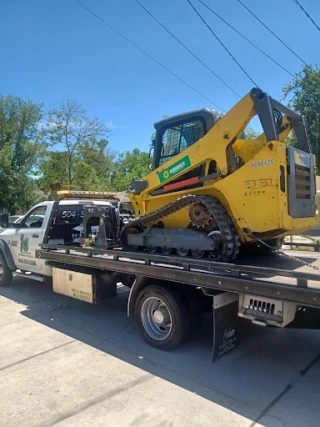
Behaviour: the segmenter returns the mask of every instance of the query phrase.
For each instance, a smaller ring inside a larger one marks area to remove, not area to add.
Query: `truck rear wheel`
[[[168,286],[164,287],[155,285],[151,285],[142,290],[137,299],[135,313],[138,326],[143,339],[147,343],[156,348],[163,350],[172,350],[184,342],[190,334],[191,319],[188,310],[188,305],[184,297],[178,292]]]
[[[0,250],[0,287],[3,287],[8,286],[11,284],[13,276],[12,272],[8,266],[7,262],[3,253]]]

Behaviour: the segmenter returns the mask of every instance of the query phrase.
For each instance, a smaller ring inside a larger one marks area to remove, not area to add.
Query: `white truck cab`
[[[35,253],[39,248],[44,239],[52,212],[54,203],[53,201],[45,201],[32,207],[14,228],[7,228],[0,233],[0,248],[4,254],[8,264],[14,265],[14,270],[26,271],[43,277],[52,275],[52,268],[46,264],[44,260],[36,258]],[[69,235],[74,229],[74,233],[79,233],[79,224],[81,224],[84,214],[83,206],[88,204],[97,205],[111,205],[110,202],[99,200],[67,199],[69,200],[60,200],[59,205],[59,218],[68,225]],[[64,244],[64,235],[61,236],[52,236],[48,243],[57,244]]]
[[[26,270],[43,275],[50,275],[51,268],[45,266],[44,262],[40,260],[36,260],[35,253],[44,237],[54,202],[52,200],[35,205],[24,217],[17,226],[17,228],[8,228],[3,231],[0,236],[1,241],[7,243],[9,249],[14,263],[17,269]]]

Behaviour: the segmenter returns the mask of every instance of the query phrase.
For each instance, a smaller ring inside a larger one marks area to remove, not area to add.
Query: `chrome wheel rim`
[[[1,261],[0,262],[0,282],[2,280],[3,272],[3,265]]]
[[[148,297],[143,303],[141,309],[141,320],[144,328],[148,335],[155,340],[159,341],[163,340],[167,338],[171,332],[172,328],[172,317],[167,305],[160,298],[154,297]]]

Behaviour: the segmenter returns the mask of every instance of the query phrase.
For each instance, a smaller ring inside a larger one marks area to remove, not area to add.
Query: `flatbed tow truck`
[[[257,324],[284,327],[292,323],[298,311],[305,307],[320,308],[320,280],[319,267],[312,264],[308,258],[288,256],[285,252],[274,253],[268,257],[255,255],[248,258],[241,258],[232,264],[216,262],[209,259],[198,259],[171,255],[167,256],[145,252],[128,252],[116,247],[111,249],[84,246],[79,243],[79,228],[83,227],[85,212],[92,207],[100,208],[108,205],[101,192],[87,194],[74,192],[69,199],[65,197],[54,202],[44,202],[37,205],[28,212],[19,224],[0,233],[0,286],[10,285],[13,273],[41,281],[52,280],[53,291],[94,305],[116,296],[119,282],[131,288],[128,300],[128,316],[134,316],[143,339],[152,346],[162,350],[172,350],[199,331],[203,312],[210,310],[213,314],[213,339],[212,360],[215,360],[234,348],[239,342],[239,317],[245,318]],[[100,217],[99,228],[103,225]]]

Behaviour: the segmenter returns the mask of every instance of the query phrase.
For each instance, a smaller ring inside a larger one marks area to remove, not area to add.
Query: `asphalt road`
[[[72,426],[109,427],[225,426],[306,427],[320,425],[320,330],[264,328],[252,325],[244,321],[242,342],[238,348],[215,363],[210,364],[211,337],[212,329],[209,315],[199,337],[172,353],[159,352],[143,343],[133,322],[126,317],[127,292],[122,292],[119,297],[100,306],[93,306],[52,293],[49,285],[15,277],[12,287],[0,289],[0,427]]]

